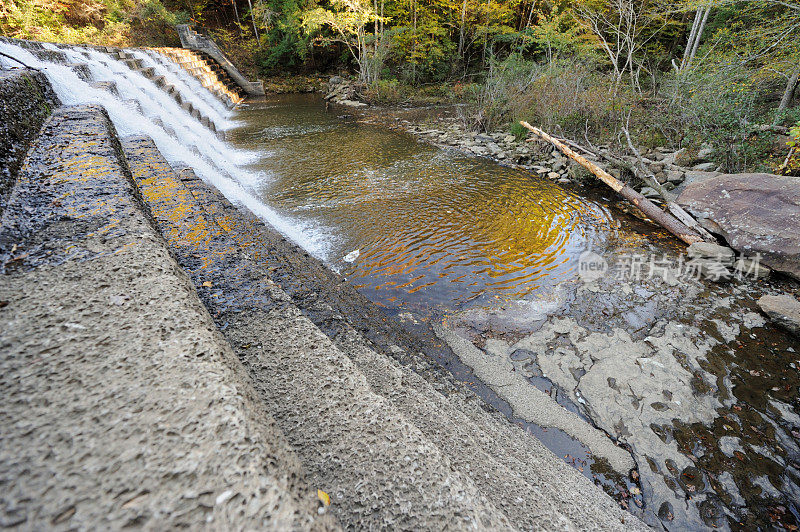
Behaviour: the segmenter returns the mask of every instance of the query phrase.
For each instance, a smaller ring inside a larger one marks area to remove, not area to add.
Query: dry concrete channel
[[[626,284],[610,276],[585,284],[575,277],[575,260],[588,246],[606,256],[679,251],[675,244],[614,209],[613,204],[490,163],[429,147],[401,134],[361,123],[309,96],[233,101],[244,96],[209,58],[176,51],[79,48],[3,39],[0,78],[1,123],[0,338],[2,526],[19,529],[180,528],[200,529],[615,530],[731,528],[796,523],[798,438],[796,353],[791,335],[771,326],[755,307],[757,296],[789,290],[789,281],[660,283],[654,278]],[[480,214],[496,208],[497,197],[523,204],[501,221]],[[449,191],[469,191],[469,197],[438,193],[427,204],[419,198],[437,191],[436,175]],[[473,259],[490,255],[498,272]],[[504,251],[486,235],[510,244]],[[472,219],[474,232],[457,232]]]

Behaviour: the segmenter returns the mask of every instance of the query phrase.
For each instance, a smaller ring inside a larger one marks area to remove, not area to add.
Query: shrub
[[[528,129],[521,125],[520,121],[516,121],[511,124],[510,133],[515,137],[517,141],[521,141],[526,138],[528,133]]]

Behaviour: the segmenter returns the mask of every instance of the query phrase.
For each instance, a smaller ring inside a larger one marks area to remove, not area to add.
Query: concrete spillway
[[[6,173],[0,241],[0,388],[2,397],[0,475],[7,484],[0,513],[4,525],[28,529],[54,528],[363,529],[644,529],[644,525],[533,438],[488,409],[458,383],[426,364],[415,342],[380,318],[380,313],[347,284],[280,233],[315,250],[315,235],[270,211],[247,188],[262,177],[243,173],[236,165],[249,155],[229,148],[202,118],[224,131],[228,117],[211,96],[167,68],[164,58],[134,51],[106,52],[83,48],[67,49],[3,42],[0,50],[42,72],[16,70],[1,77],[2,94],[21,93],[26,97],[2,102],[3,119],[21,126],[0,132],[10,149],[0,154]]]

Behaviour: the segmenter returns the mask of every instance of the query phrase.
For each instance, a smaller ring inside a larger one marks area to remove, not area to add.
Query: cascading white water
[[[149,51],[131,50],[129,53],[142,61],[145,66],[154,68],[157,75],[164,76],[167,82],[175,87],[181,95],[205,116],[209,118],[219,130],[229,129],[235,124],[227,118],[229,112],[225,105],[206,89],[192,76],[186,70],[155,51]],[[171,70],[168,65],[174,66]]]
[[[167,161],[174,166],[191,166],[200,178],[214,186],[232,202],[241,204],[317,257],[324,259],[329,239],[320,229],[279,214],[260,200],[252,190],[269,176],[245,170],[240,166],[254,159],[255,154],[232,148],[199,122],[151,81],[110,56],[93,49],[76,47],[60,48],[53,45],[45,45],[45,49],[63,52],[70,62],[87,64],[95,81],[112,81],[116,83],[119,97],[108,91],[92,87],[90,82],[82,81],[70,66],[39,59],[23,47],[7,42],[0,42],[0,51],[44,73],[62,103],[66,105],[97,104],[104,106],[120,136],[142,134],[151,137]],[[197,109],[224,128],[232,123],[227,117],[228,112],[222,105],[223,111],[208,105],[207,99],[215,97],[199,84],[185,83],[175,83],[182,96],[194,104],[201,99],[192,95],[202,94],[206,104],[197,104]],[[5,68],[16,68],[20,65],[0,55],[0,64]],[[138,102],[137,108],[127,104],[126,99]],[[148,66],[155,66],[153,59],[149,58]],[[173,75],[167,78],[172,83]]]

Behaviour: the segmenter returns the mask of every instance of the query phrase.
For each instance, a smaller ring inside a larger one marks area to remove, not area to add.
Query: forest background
[[[126,46],[179,45],[174,25],[189,22],[210,31],[235,62],[252,76],[350,75],[365,99],[377,103],[432,104],[461,103],[464,126],[480,132],[506,129],[523,136],[517,120],[526,120],[556,134],[588,143],[626,145],[625,130],[643,147],[687,148],[686,154],[711,149],[715,161],[725,171],[777,171],[793,174],[800,170],[800,158],[794,149],[800,140],[800,108],[797,104],[800,69],[800,0],[157,0],[4,0],[0,7],[0,30],[5,36],[45,41]]]

